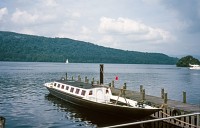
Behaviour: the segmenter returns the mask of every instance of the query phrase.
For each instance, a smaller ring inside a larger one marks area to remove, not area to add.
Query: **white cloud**
[[[115,19],[104,17],[100,19],[99,32],[103,34],[111,35],[116,36],[123,36],[123,40],[136,41],[165,41],[173,38],[168,31],[166,31],[160,28],[157,28],[146,25],[145,24],[138,21],[133,20],[126,18],[121,18]]]
[[[13,22],[17,24],[31,24],[36,22],[39,18],[40,17],[36,14],[31,14],[26,11],[21,11],[20,9],[16,9],[16,10],[13,14],[11,19],[12,21]]]
[[[6,7],[2,8],[0,10],[0,21],[1,21],[4,15],[8,14],[8,11]]]

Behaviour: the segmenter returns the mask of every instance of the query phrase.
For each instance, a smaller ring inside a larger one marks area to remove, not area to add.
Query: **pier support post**
[[[5,128],[5,123],[6,119],[4,117],[0,116],[0,128]]]
[[[112,87],[114,87],[114,80],[112,80],[111,88]]]
[[[143,85],[140,85],[140,93],[142,94],[143,89]]]
[[[103,79],[104,69],[104,65],[102,64],[100,64],[100,85],[103,84]]]
[[[142,89],[141,96],[141,100],[144,101],[145,99],[145,89]]]
[[[66,81],[67,79],[67,72],[66,74]]]
[[[161,91],[161,98],[164,99],[164,88],[162,88]]]
[[[183,103],[186,103],[186,93],[187,92],[183,91]]]
[[[81,82],[81,78],[79,74],[78,77],[78,82]]]
[[[168,101],[167,94],[167,93],[164,93],[164,104],[167,104],[167,99]]]
[[[200,126],[200,115],[197,115],[197,126]]]

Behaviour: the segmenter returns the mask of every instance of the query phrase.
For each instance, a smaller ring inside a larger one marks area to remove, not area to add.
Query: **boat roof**
[[[60,83],[69,85],[80,88],[86,89],[90,89],[100,87],[107,87],[103,85],[93,85],[95,84],[81,82],[72,80],[58,80],[54,82],[59,82]]]

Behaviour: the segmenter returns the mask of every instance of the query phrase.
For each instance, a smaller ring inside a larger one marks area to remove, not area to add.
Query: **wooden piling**
[[[81,78],[79,74],[78,77],[78,82],[81,82]]]
[[[141,95],[142,96],[141,100],[144,101],[145,99],[145,89],[143,89]]]
[[[87,83],[87,76],[85,76],[85,83]]]
[[[4,117],[0,116],[0,128],[5,128],[5,123],[6,119]]]
[[[112,80],[111,88],[112,87],[114,87],[114,80]]]
[[[140,85],[140,93],[142,93],[143,89],[143,85]]]
[[[161,98],[164,99],[164,88],[162,88],[161,91]]]
[[[66,72],[65,76],[66,75],[65,79],[67,80],[68,78],[66,77],[68,77]]]
[[[102,64],[100,64],[100,84],[103,84],[104,82],[103,78],[104,70],[104,65]]]
[[[183,103],[186,103],[186,93],[187,92],[183,91]]]
[[[164,104],[167,104],[168,99],[167,94],[168,93],[164,93]]]

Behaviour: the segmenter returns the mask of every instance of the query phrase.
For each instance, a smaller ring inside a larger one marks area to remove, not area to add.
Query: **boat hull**
[[[162,109],[151,109],[135,108],[131,107],[121,106],[110,104],[99,103],[92,101],[87,100],[71,94],[65,93],[61,91],[57,90],[53,88],[47,87],[47,88],[51,94],[59,98],[76,105],[92,110],[100,112],[107,114],[121,116],[125,116],[127,117],[139,119],[140,118],[144,118],[160,110]]]

